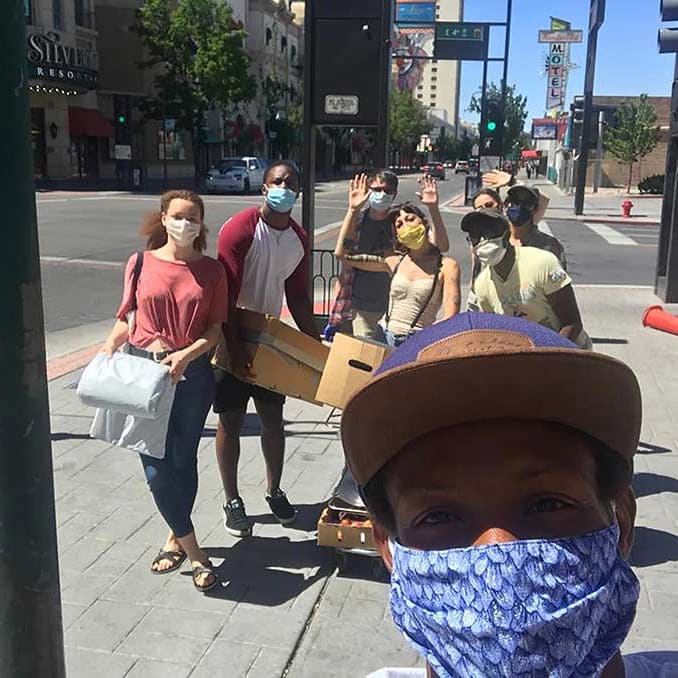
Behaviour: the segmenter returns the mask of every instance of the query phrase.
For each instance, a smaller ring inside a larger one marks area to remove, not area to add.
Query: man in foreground
[[[384,669],[373,676],[387,677],[414,676],[475,678],[529,676],[596,676],[618,678],[677,675],[678,665],[668,652],[621,657],[620,648],[633,624],[640,586],[627,561],[631,550],[636,506],[630,483],[641,424],[641,397],[636,377],[626,365],[612,358],[580,350],[558,334],[522,319],[475,313],[462,314],[420,332],[392,354],[348,404],[342,420],[342,439],[347,460],[373,518],[375,537],[387,566],[392,570],[391,612],[396,625],[426,660],[428,671]]]

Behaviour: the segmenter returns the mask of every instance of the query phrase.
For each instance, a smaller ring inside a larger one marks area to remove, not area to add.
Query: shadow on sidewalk
[[[279,606],[296,598],[316,582],[330,575],[336,564],[335,553],[317,546],[315,538],[302,541],[292,541],[287,537],[252,537],[238,542],[230,548],[218,547],[204,547],[205,551],[210,558],[224,560],[216,569],[222,585],[207,594],[215,598],[254,605]],[[308,573],[309,569],[316,569],[313,574]]]
[[[333,435],[334,431],[330,430],[324,431],[300,431],[288,430],[288,427],[293,427],[300,424],[325,424],[324,417],[319,419],[310,421],[304,420],[284,420],[285,433],[286,437],[300,436],[304,437],[321,435],[328,436]],[[261,434],[261,426],[259,416],[255,413],[246,413],[241,433],[241,437],[259,437]],[[203,432],[203,437],[212,438],[216,437],[216,429],[212,427],[206,427]]]
[[[284,527],[285,530],[291,530],[309,532],[315,532],[320,515],[327,502],[320,502],[313,504],[294,504],[297,510],[297,517],[294,523]],[[251,520],[256,524],[277,524],[278,522],[273,515],[269,513],[255,515],[250,515]]]
[[[638,473],[634,476],[632,484],[635,493],[638,498],[666,492],[674,492],[678,493],[678,479],[658,474],[650,473]]]
[[[678,536],[664,531],[646,527],[636,527],[635,532],[635,540],[630,562],[634,567],[647,567],[665,563],[678,561]]]
[[[51,441],[53,442],[69,440],[87,440],[91,439],[90,433],[85,433],[53,432],[51,435]]]
[[[591,337],[591,340],[594,345],[602,344],[605,345],[626,345],[629,343],[628,340],[619,338],[609,338]]]

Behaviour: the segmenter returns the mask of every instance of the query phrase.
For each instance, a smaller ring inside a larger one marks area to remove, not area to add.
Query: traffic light
[[[126,124],[127,120],[127,119],[126,115],[122,114],[121,114],[117,116],[117,122],[121,125],[122,125]]]
[[[497,100],[488,100],[486,103],[483,117],[481,123],[483,134],[483,144],[482,155],[489,156],[503,156],[504,134],[505,119],[501,102]]]
[[[658,31],[658,44],[660,53],[678,53],[678,29],[674,28],[663,28]],[[662,21],[678,21],[678,0],[661,0],[660,7],[661,17]]]
[[[572,108],[573,122],[575,124],[582,124],[584,119],[585,100],[585,96],[574,96],[574,103]]]

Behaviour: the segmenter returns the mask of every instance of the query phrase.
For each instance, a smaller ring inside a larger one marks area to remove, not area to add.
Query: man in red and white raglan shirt
[[[264,177],[264,205],[245,210],[231,217],[221,228],[218,239],[218,257],[226,270],[229,289],[229,321],[224,330],[231,361],[231,373],[219,371],[216,384],[214,408],[219,417],[216,441],[216,453],[225,493],[224,524],[229,533],[241,537],[251,534],[251,524],[238,490],[237,473],[240,450],[240,434],[249,399],[253,398],[261,423],[261,443],[266,465],[267,484],[266,499],[276,519],[284,525],[294,521],[297,513],[280,487],[284,459],[283,396],[238,378],[252,373],[248,355],[238,338],[237,307],[280,318],[284,295],[292,317],[301,331],[317,339],[318,335],[309,294],[309,249],[307,234],[290,216],[300,190],[299,172],[293,164],[281,160],[269,166]]]

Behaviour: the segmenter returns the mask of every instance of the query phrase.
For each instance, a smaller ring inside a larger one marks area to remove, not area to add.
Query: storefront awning
[[[538,151],[534,150],[523,150],[520,156],[524,159],[535,159],[539,157]]]
[[[110,121],[105,118],[98,110],[78,107],[69,107],[69,115],[70,137],[77,137],[83,136],[88,137],[112,137],[114,133],[113,127]]]

